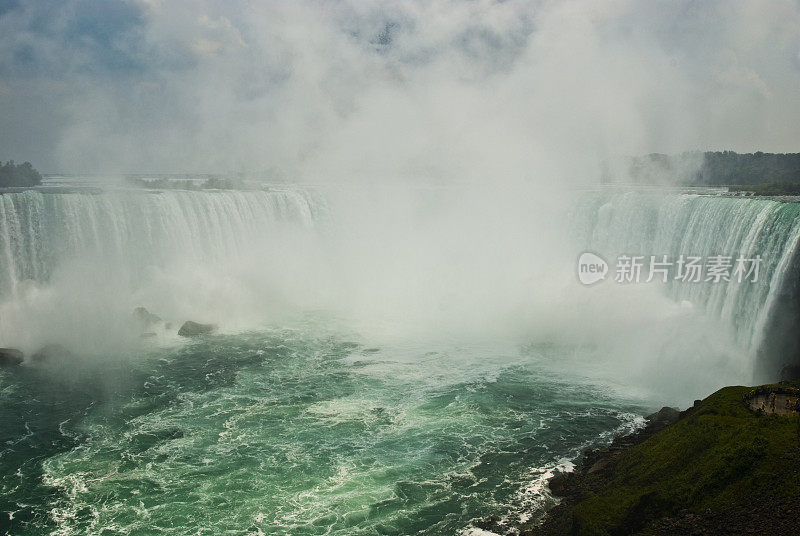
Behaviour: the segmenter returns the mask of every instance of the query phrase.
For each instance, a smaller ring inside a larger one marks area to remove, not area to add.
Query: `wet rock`
[[[607,467],[611,460],[610,458],[602,458],[593,464],[589,469],[587,474],[592,474],[601,471]]]
[[[24,359],[24,355],[20,350],[11,348],[0,348],[0,367],[6,367],[17,366],[21,364]]]
[[[148,331],[153,326],[162,322],[162,320],[159,316],[152,313],[143,307],[137,307],[133,312],[134,317],[143,331]]]
[[[69,358],[73,357],[73,354],[63,346],[58,344],[47,344],[34,353],[31,357],[31,360],[36,363],[48,362],[59,359]]]
[[[665,406],[658,411],[646,417],[649,422],[653,422],[666,424],[670,424],[677,421],[680,417],[680,410],[670,407]]]
[[[554,476],[548,480],[548,485],[553,495],[561,497],[565,495],[567,487],[567,482],[572,475],[565,473]]]
[[[211,333],[216,330],[216,326],[212,324],[204,324],[191,321],[186,321],[181,327],[178,332],[178,336],[189,337],[193,337]]]

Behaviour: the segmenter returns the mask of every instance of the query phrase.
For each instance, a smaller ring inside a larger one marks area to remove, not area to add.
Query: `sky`
[[[800,1],[500,1],[342,0],[338,1],[138,0],[0,0],[0,160],[30,161],[43,172],[100,173],[159,172],[241,172],[307,180],[386,179],[416,177],[479,181],[503,178],[572,181],[596,177],[600,161],[626,155],[693,150],[800,152]]]

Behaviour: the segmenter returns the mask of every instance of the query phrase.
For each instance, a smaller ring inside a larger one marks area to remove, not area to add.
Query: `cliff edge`
[[[575,472],[555,476],[550,482],[552,492],[563,499],[540,523],[502,530],[495,526],[484,527],[495,532],[529,536],[554,535],[592,536],[697,534],[702,535],[762,534],[779,535],[800,535],[800,419],[796,410],[785,412],[754,411],[751,399],[769,389],[791,392],[799,386],[795,384],[754,388],[739,386],[723,388],[683,412],[665,408],[649,417],[649,424],[637,433],[616,439],[609,447],[585,453]]]

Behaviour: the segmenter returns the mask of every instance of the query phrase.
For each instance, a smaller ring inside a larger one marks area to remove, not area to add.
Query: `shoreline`
[[[789,412],[764,412],[753,405],[753,395],[762,396],[764,392],[794,392],[800,386],[795,382],[756,387],[733,386],[723,388],[682,411],[666,407],[646,417],[648,424],[634,433],[617,437],[606,447],[584,451],[574,462],[574,470],[556,475],[548,480],[549,491],[561,501],[533,522],[509,526],[492,517],[474,521],[475,534],[529,536],[646,534],[651,535],[693,534],[714,535],[755,533],[777,535],[800,534],[800,418],[796,409]]]

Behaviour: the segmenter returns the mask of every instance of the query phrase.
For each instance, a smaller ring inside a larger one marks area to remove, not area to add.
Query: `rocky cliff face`
[[[800,419],[796,411],[770,415],[749,409],[748,395],[753,389],[746,387],[726,387],[681,413],[667,407],[649,417],[648,425],[638,433],[617,439],[607,448],[585,453],[575,472],[557,476],[549,482],[552,492],[563,500],[540,523],[510,528],[496,526],[489,520],[481,526],[498,534],[545,535],[663,535],[688,534],[718,535],[743,534],[800,535]],[[798,387],[784,384],[783,388]]]

